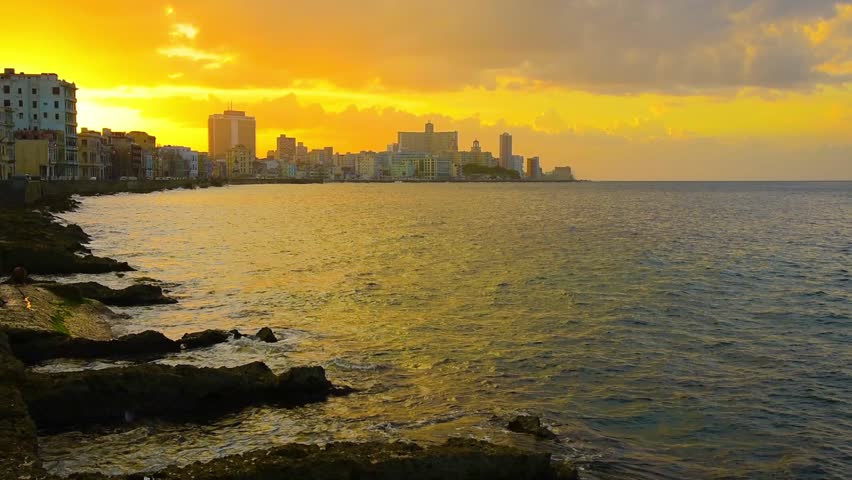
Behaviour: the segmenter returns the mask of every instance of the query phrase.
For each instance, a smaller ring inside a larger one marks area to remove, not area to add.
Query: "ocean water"
[[[852,183],[581,183],[577,184],[392,184],[270,185],[86,198],[78,211],[63,216],[92,234],[94,253],[129,261],[138,273],[97,276],[101,282],[121,287],[143,277],[158,279],[181,302],[175,306],[123,309],[133,317],[114,326],[118,334],[158,328],[173,337],[206,328],[236,328],[249,333],[270,325],[283,341],[266,345],[246,339],[165,358],[161,362],[217,366],[264,360],[276,371],[303,364],[322,364],[332,381],[360,388],[355,395],[297,409],[251,408],[204,426],[151,423],[105,432],[68,433],[40,438],[47,465],[57,473],[96,470],[112,473],[154,469],[283,443],[406,439],[427,443],[463,435],[545,451],[580,462],[585,479],[771,478],[812,479],[852,478]],[[539,442],[503,429],[504,418],[522,412],[537,414],[560,436],[560,442]],[[53,362],[39,367],[43,371],[106,367],[110,364]]]

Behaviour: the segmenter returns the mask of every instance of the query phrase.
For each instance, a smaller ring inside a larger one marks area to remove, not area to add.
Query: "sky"
[[[512,132],[515,153],[540,157],[544,170],[570,164],[579,177],[600,180],[852,180],[852,1],[792,0],[434,0],[425,3],[402,0],[187,0],[168,3],[91,0],[66,1],[42,0],[8,11],[4,27],[9,40],[0,45],[1,66],[29,73],[53,72],[77,84],[79,127],[142,130],[157,136],[158,143],[207,149],[207,116],[233,106],[257,118],[259,155],[273,148],[278,134],[294,136],[311,148],[333,147],[339,152],[385,149],[399,130],[418,131],[429,120],[440,130],[457,130],[462,150],[478,138],[484,149],[497,153],[500,132]]]

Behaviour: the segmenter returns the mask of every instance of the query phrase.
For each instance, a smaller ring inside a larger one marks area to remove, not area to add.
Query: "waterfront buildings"
[[[150,135],[145,132],[135,131],[127,132],[127,136],[131,138],[140,148],[141,152],[141,163],[137,177],[141,179],[150,179],[154,178],[154,163],[156,152],[156,137]]]
[[[14,119],[13,121],[14,111],[9,107],[0,108],[0,180],[9,178],[14,172],[15,160],[14,153],[15,149],[14,126]]]
[[[247,149],[253,162],[256,155],[256,125],[255,118],[248,116],[243,111],[227,110],[222,114],[210,115],[208,121],[208,153],[213,160],[225,159],[230,150],[240,145]]]
[[[102,136],[111,147],[112,151],[112,179],[133,178],[144,178],[144,171],[142,147],[134,142],[133,138],[126,133],[122,132],[115,132],[105,128],[102,132]]]
[[[100,132],[95,131],[84,128],[78,134],[77,138],[78,146],[78,160],[81,179],[89,179],[93,178],[99,180],[107,179],[111,177],[112,163],[112,149],[108,142]]]
[[[470,150],[471,151],[453,152],[449,156],[452,162],[462,167],[466,165],[474,164],[486,167],[494,167],[497,163],[491,152],[483,152],[479,141],[475,139]]]
[[[13,126],[14,131],[27,130],[62,132],[62,155],[57,157],[48,170],[50,178],[75,178],[79,176],[77,153],[77,139],[76,84],[59,79],[57,74],[50,73],[34,74],[16,73],[15,69],[6,68],[0,78],[0,94],[3,109],[11,109]]]
[[[526,177],[532,179],[541,179],[541,171],[540,160],[538,156],[534,157],[527,158],[526,167]]]
[[[159,148],[158,156],[160,160],[162,176],[170,178],[198,178],[200,152],[194,151],[189,147],[181,146],[164,146]]]
[[[253,164],[255,159],[254,155],[249,147],[240,144],[228,149],[225,154],[225,158],[227,166],[227,177],[251,176],[253,173]]]
[[[572,170],[570,166],[565,166],[561,167],[555,167],[553,172],[549,175],[552,180],[565,181],[571,181],[575,180]]]
[[[524,159],[523,155],[512,155],[510,164],[507,169],[513,170],[517,172],[521,178],[524,176]]]
[[[20,130],[15,133],[15,174],[46,178],[53,178],[57,176],[54,172],[58,165],[61,165],[65,157],[65,143],[64,132],[53,130]]]
[[[408,152],[426,153],[434,155],[447,152],[454,152],[458,151],[458,132],[434,132],[434,126],[431,122],[426,124],[424,132],[398,132],[398,140],[396,150],[401,153]]]
[[[293,137],[288,137],[282,134],[278,138],[276,142],[276,158],[280,161],[291,163],[295,163],[296,161],[297,148],[296,139]]]
[[[511,165],[513,152],[512,139],[512,135],[506,132],[501,134],[499,140],[499,163],[502,168],[510,169]]]

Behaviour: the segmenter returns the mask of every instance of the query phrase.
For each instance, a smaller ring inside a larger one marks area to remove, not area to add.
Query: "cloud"
[[[204,62],[204,68],[213,69],[221,68],[224,64],[232,62],[234,58],[232,55],[212,52],[201,50],[190,46],[182,45],[175,45],[177,46],[162,47],[157,50],[159,54],[171,58],[175,58],[186,59],[195,62]]]
[[[177,37],[184,38],[190,40],[194,40],[199,33],[199,29],[194,26],[190,24],[182,23],[178,23],[173,25],[173,29],[171,33],[172,36]]]

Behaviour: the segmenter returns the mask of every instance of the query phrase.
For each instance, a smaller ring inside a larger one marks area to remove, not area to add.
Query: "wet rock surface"
[[[96,300],[106,305],[127,307],[132,306],[142,306],[168,304],[175,304],[178,300],[166,296],[160,286],[145,284],[135,284],[122,289],[113,289],[95,282],[82,282],[65,284],[54,283],[42,284],[43,287],[63,297],[71,299],[81,299],[86,298]]]
[[[141,333],[126,335],[113,340],[104,341],[70,337],[62,334],[50,334],[38,335],[21,332],[11,332],[12,348],[18,358],[28,364],[33,364],[50,359],[63,358],[89,359],[100,358],[132,358],[141,359],[154,358],[170,353],[175,353],[181,350],[179,343],[172,340],[159,332],[151,331],[146,331]]]
[[[160,480],[194,479],[199,480],[255,480],[294,479],[343,480],[365,479],[384,480],[400,479],[413,480],[568,480],[557,467],[551,464],[550,454],[529,452],[470,439],[452,438],[442,445],[423,447],[409,443],[334,443],[324,446],[296,444],[221,458],[205,463],[197,463],[181,468],[176,466],[148,476]],[[88,474],[68,477],[74,480],[102,480],[108,477]],[[125,476],[126,480],[141,476]]]
[[[539,439],[548,440],[558,440],[558,437],[550,430],[546,427],[542,425],[539,417],[530,415],[519,415],[508,422],[507,427],[510,431],[532,435]]]
[[[49,374],[27,373],[20,386],[31,416],[40,429],[59,431],[80,426],[120,424],[130,419],[159,418],[174,420],[201,420],[214,417],[249,405],[265,403],[287,406],[296,406],[323,400],[332,395],[342,395],[352,391],[346,387],[336,388],[327,380],[321,367],[298,367],[277,377],[264,363],[255,362],[243,366],[227,368],[201,368],[183,365],[175,366],[148,364],[108,369]]]
[[[180,340],[179,343],[182,348],[189,349],[205,348],[228,341],[230,334],[222,330],[204,330],[206,331],[185,334]],[[234,338],[239,338],[235,334]]]
[[[258,331],[255,336],[258,339],[264,342],[271,343],[276,343],[278,340],[272,330],[268,327],[264,327]]]
[[[27,406],[17,386],[24,375],[24,366],[13,356],[5,333],[0,332],[0,478],[10,479],[29,476],[33,477],[42,473],[38,456],[38,446],[35,425],[29,416]]]

